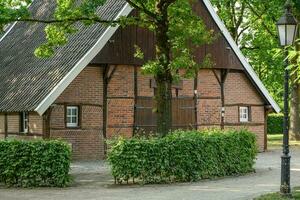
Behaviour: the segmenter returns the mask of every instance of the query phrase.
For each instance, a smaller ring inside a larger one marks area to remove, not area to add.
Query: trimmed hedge
[[[232,130],[224,132],[220,130],[208,130],[204,131],[177,131],[163,138],[152,138],[148,139],[144,138],[120,139],[116,141],[112,142],[112,147],[108,154],[108,160],[111,166],[112,174],[118,183],[132,179],[144,183],[184,182],[189,181],[194,181],[216,177],[244,174],[253,171],[253,167],[257,153],[256,139],[255,135],[245,130],[237,131]]]
[[[48,186],[53,187],[63,187],[67,185],[70,179],[69,174],[71,151],[69,145],[60,141],[44,141],[40,140],[36,141],[25,141],[9,140],[7,141],[0,141],[0,182],[4,182],[7,186],[28,187]]]
[[[270,114],[269,116],[268,114],[267,125],[267,133],[270,134],[282,134],[283,132],[283,118],[284,118],[283,114]]]

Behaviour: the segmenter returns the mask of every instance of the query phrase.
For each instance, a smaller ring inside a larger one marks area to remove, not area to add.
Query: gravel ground
[[[75,200],[92,200],[96,199],[103,200],[192,200],[247,200],[268,192],[278,191],[280,182],[280,150],[273,150],[265,153],[259,154],[256,166],[256,173],[245,175],[247,176],[222,178],[217,180],[206,180],[194,183],[185,183],[166,185],[145,185],[147,186],[133,185],[129,186],[125,185],[113,185],[114,181],[109,172],[109,168],[105,162],[95,162],[73,163],[71,169],[71,173],[75,178],[74,184],[70,187],[61,189],[51,188],[25,189],[12,189],[0,188],[0,200]],[[292,152],[292,162],[291,169],[293,186],[300,186],[300,150],[295,148]]]

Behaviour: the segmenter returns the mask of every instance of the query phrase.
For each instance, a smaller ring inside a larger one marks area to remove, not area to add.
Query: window
[[[249,122],[250,120],[250,112],[249,114],[250,110],[249,107],[241,107],[239,108],[240,118],[240,122]]]
[[[29,116],[28,112],[21,112],[20,115],[20,132],[24,133],[28,133],[29,127]]]
[[[67,106],[66,111],[66,126],[70,128],[74,128],[79,127],[79,107],[77,106]]]

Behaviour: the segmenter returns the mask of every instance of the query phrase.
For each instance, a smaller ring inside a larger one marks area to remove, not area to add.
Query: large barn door
[[[154,111],[155,105],[154,99],[151,97],[137,97],[136,104],[135,133],[141,135],[148,135],[152,133],[155,133],[156,129],[156,115]],[[172,113],[173,129],[192,129],[196,127],[195,106],[195,100],[191,97],[186,97],[182,98],[172,98]]]

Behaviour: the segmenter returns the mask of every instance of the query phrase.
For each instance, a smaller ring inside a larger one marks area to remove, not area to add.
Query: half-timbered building
[[[79,32],[71,36],[67,45],[57,48],[54,57],[40,59],[34,56],[34,50],[45,41],[44,24],[34,23],[16,22],[7,28],[6,32],[0,39],[0,137],[19,138],[25,139],[34,138],[60,138],[72,144],[73,159],[104,159],[104,139],[119,135],[130,137],[138,133],[146,134],[155,130],[156,118],[153,111],[154,103],[153,97],[155,92],[156,84],[152,77],[141,74],[141,67],[145,61],[154,58],[155,34],[142,28],[131,26],[125,28],[113,27],[107,27],[100,24],[96,24],[89,27],[78,25]],[[210,45],[204,45],[196,51],[195,57],[200,63],[206,54],[211,54],[214,68],[202,68],[194,79],[184,79],[177,84],[173,86],[173,129],[185,129],[190,128],[199,129],[215,127],[220,128],[246,128],[255,133],[261,151],[266,150],[266,117],[269,112],[279,112],[279,108],[253,70],[230,35],[208,0],[199,0],[194,6],[194,11],[202,17],[208,29],[212,29],[220,36]],[[105,19],[110,20],[116,19],[121,16],[134,15],[136,11],[123,0],[107,0],[106,4],[98,9],[98,14]],[[32,3],[30,10],[34,17],[49,19],[55,8],[55,0],[39,0]],[[139,46],[145,54],[144,61],[134,58],[134,44]]]

